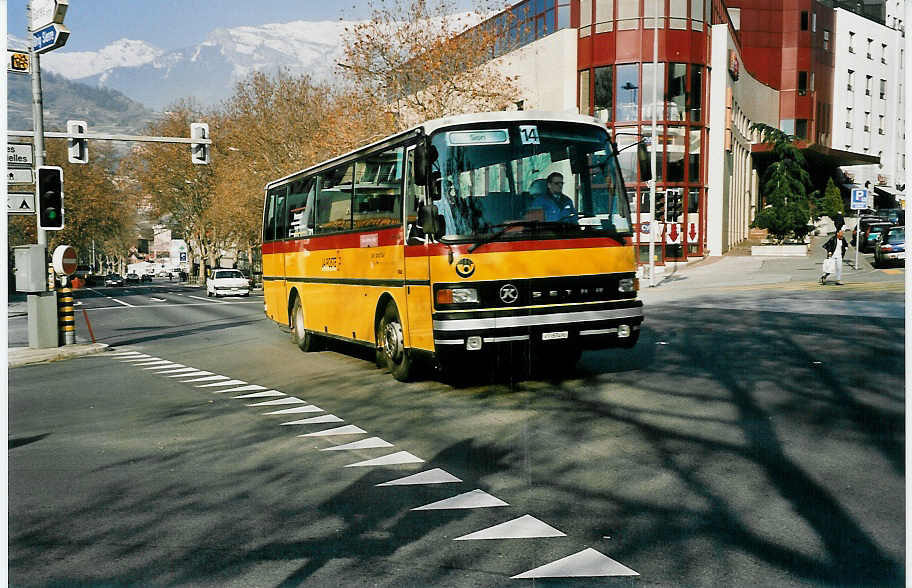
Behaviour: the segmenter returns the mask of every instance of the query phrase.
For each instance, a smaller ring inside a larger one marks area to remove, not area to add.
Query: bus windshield
[[[432,162],[431,179],[440,195],[438,208],[446,223],[442,241],[486,241],[494,239],[528,239],[533,232],[535,238],[556,238],[606,236],[620,237],[632,235],[632,225],[625,192],[617,162],[607,131],[594,126],[564,122],[528,121],[440,130],[430,138],[437,158]]]

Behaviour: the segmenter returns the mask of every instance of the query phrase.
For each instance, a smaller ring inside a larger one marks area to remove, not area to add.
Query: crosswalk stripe
[[[568,577],[632,576],[640,576],[635,571],[591,548],[582,551],[518,575],[512,576],[512,579]]]
[[[266,406],[278,405],[291,404],[306,404],[306,401],[295,397],[285,397],[274,400],[250,404],[245,405],[249,407]]]
[[[172,363],[167,366],[158,366],[142,368],[145,370],[154,370],[173,369],[186,367],[182,364]],[[158,373],[164,373],[163,371]]]
[[[307,437],[330,436],[336,435],[359,434],[364,434],[366,431],[354,425],[343,426],[307,434],[298,435],[298,437]]]
[[[155,358],[149,355],[143,354],[143,355],[126,358],[119,360],[124,363],[141,361],[149,359],[158,359],[160,358]]]
[[[461,494],[451,498],[438,501],[419,507],[411,509],[416,511],[425,510],[466,509],[475,508],[479,508],[500,507],[509,506],[509,504],[479,489]]]
[[[121,352],[115,352],[110,354],[110,357],[115,357],[131,355],[140,355],[141,353],[142,352],[134,351],[125,351]]]
[[[248,385],[239,387],[225,390],[217,390],[212,392],[218,394],[237,392],[251,391],[262,390],[266,390],[266,387],[258,385]]]
[[[199,376],[212,375],[212,372],[195,370],[187,373],[176,373],[173,375],[166,376],[172,378],[196,377]]]
[[[308,405],[306,406],[301,406],[284,409],[279,410],[270,412],[262,413],[264,415],[281,415],[288,414],[305,413],[324,412],[324,410],[314,405]]]
[[[175,369],[171,368],[165,369],[156,373],[157,375],[176,374],[182,373],[186,374],[188,372],[193,372],[198,371],[198,368],[190,367],[186,367],[182,368]]]
[[[457,541],[507,539],[542,538],[549,537],[566,537],[566,534],[530,515],[524,516],[478,531],[453,539]]]
[[[276,390],[267,390],[265,391],[245,394],[232,397],[232,398],[237,399],[256,398],[269,397],[286,396],[286,394]]]
[[[160,360],[148,361],[139,362],[132,365],[136,366],[149,366],[153,365],[172,364],[171,360],[162,360],[158,359]]]
[[[322,449],[321,451],[334,451],[355,450],[381,448],[392,447],[392,444],[378,437],[372,437],[367,439],[357,441],[337,446]]]
[[[225,380],[230,379],[226,376],[220,375],[209,375],[211,376],[200,377],[187,380],[183,380],[182,383],[191,383],[208,381]]]
[[[195,386],[197,388],[215,387],[226,386],[234,386],[240,384],[246,384],[246,382],[240,380],[228,379],[230,380],[217,382]]]

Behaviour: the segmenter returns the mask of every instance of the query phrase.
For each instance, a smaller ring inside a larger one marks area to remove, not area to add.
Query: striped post
[[[58,311],[60,342],[61,345],[75,344],[75,325],[74,306],[72,293],[72,289],[68,287],[63,287],[58,290]]]

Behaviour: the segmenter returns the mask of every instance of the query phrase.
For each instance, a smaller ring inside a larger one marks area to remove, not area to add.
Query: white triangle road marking
[[[150,371],[158,370],[173,369],[186,367],[183,364],[171,363],[171,365],[165,366],[159,365],[161,366],[148,367],[142,369],[146,370],[152,370]],[[159,372],[162,373],[164,372]]]
[[[387,482],[376,485],[378,486],[418,485],[449,483],[462,482],[462,480],[439,468],[436,468],[431,470],[408,476]]]
[[[278,405],[291,404],[306,404],[306,401],[295,397],[285,397],[274,400],[250,404],[245,405],[249,407],[266,406]]]
[[[225,376],[221,375],[210,375],[212,376],[201,377],[187,380],[183,380],[182,383],[189,383],[209,381],[224,380],[228,380],[229,378]]]
[[[226,381],[221,381],[212,383],[199,385],[195,386],[195,388],[217,387],[224,386],[235,386],[241,384],[246,384],[246,382],[240,380],[230,379]]]
[[[406,451],[401,451],[389,455],[356,463],[343,466],[346,467],[364,467],[377,466],[396,465],[416,463],[422,463],[426,461]]]
[[[245,394],[231,397],[234,399],[260,398],[271,397],[282,397],[286,396],[286,394],[276,390],[264,390],[266,391],[254,392]]]
[[[609,576],[640,576],[637,572],[629,568],[591,548],[585,550],[512,577],[512,579],[559,577],[586,577]]]
[[[565,537],[566,534],[530,515],[525,515],[518,518],[472,533],[454,539],[455,541],[474,540],[538,538],[551,537]]]
[[[314,405],[308,405],[306,406],[302,406],[262,413],[264,415],[279,415],[303,413],[325,412],[324,410]]]
[[[264,390],[267,388],[259,385],[247,385],[239,387],[230,389],[213,391],[213,393],[217,394],[237,392]]]
[[[193,377],[209,375],[212,375],[212,372],[205,371],[201,371],[197,370],[198,371],[194,371],[186,373],[171,375],[167,376],[170,378],[176,378]]]
[[[161,375],[168,374],[172,374],[192,372],[198,371],[198,368],[188,367],[177,369],[168,368],[155,373]]]
[[[498,507],[509,506],[509,504],[479,489],[476,489],[453,497],[411,509],[414,510],[433,510],[456,509]]]
[[[281,423],[281,425],[319,424],[328,423],[335,423],[344,422],[344,420],[334,415],[330,414],[294,421]]]
[[[309,437],[326,436],[350,434],[363,434],[367,432],[354,425],[347,425],[345,426],[339,427],[302,435],[298,435],[298,437]]]
[[[322,449],[321,451],[333,451],[354,450],[380,448],[392,447],[392,444],[378,437],[372,437],[370,438],[341,445]]]

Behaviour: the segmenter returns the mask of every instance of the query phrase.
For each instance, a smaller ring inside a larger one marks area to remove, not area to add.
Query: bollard
[[[59,294],[58,302],[59,338],[61,345],[75,344],[75,320],[72,291],[71,288],[63,287],[58,290]]]

